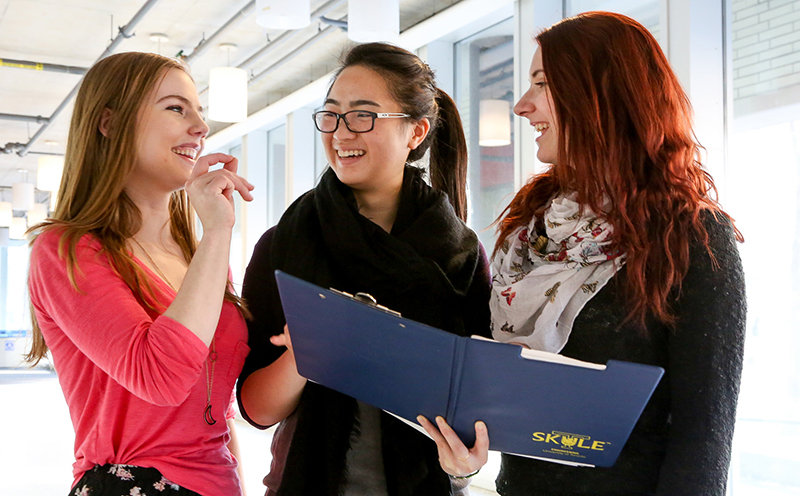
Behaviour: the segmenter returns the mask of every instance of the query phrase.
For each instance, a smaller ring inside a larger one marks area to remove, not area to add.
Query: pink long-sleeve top
[[[174,483],[207,496],[227,496],[240,494],[237,462],[227,448],[229,437],[226,419],[232,416],[233,388],[248,352],[246,324],[236,307],[228,301],[224,303],[215,336],[216,362],[211,366],[209,348],[185,326],[160,314],[174,299],[175,291],[136,259],[149,278],[157,300],[148,302],[158,311],[141,304],[111,266],[98,241],[88,234],[76,245],[76,291],[68,278],[66,262],[58,253],[60,233],[51,231],[37,237],[32,250],[29,277],[30,296],[38,323],[49,348],[70,413],[75,432],[74,486],[86,470],[108,463],[153,467]],[[203,418],[207,399],[206,362],[209,375],[213,370],[211,406],[216,425],[208,425]]]

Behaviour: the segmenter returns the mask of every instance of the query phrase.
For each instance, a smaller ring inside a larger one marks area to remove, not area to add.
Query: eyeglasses
[[[316,128],[323,133],[333,133],[338,129],[339,123],[343,120],[347,129],[354,133],[365,133],[371,131],[374,127],[375,119],[390,118],[399,118],[410,117],[410,114],[400,113],[379,113],[363,110],[354,110],[341,114],[330,111],[319,111],[314,113],[313,116]]]

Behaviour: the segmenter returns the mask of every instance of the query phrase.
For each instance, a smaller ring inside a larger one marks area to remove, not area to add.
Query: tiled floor
[[[0,369],[0,496],[42,496],[67,495],[72,481],[71,473],[73,433],[66,404],[54,374],[44,371]],[[242,422],[237,422],[237,431],[241,446],[247,496],[259,496],[264,494],[264,487],[261,481],[268,469],[271,458],[269,451],[272,430],[260,431]],[[489,463],[474,480],[471,492],[473,496],[497,496],[492,488],[499,461],[493,452]]]

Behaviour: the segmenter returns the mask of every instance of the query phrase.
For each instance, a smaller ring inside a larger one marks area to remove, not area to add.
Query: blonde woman
[[[232,389],[248,350],[243,304],[230,290],[228,263],[234,213],[232,198],[235,190],[247,201],[253,186],[236,174],[237,159],[220,153],[199,158],[208,129],[193,80],[180,62],[153,54],[124,52],[101,60],[87,73],[76,99],[67,148],[64,174],[54,217],[34,228],[29,281],[35,343],[27,359],[35,364],[50,350],[70,412],[76,436],[73,495],[151,494],[225,496],[242,494],[230,428]],[[205,232],[199,243],[195,237],[189,197]],[[222,162],[223,168],[209,173],[209,166]]]

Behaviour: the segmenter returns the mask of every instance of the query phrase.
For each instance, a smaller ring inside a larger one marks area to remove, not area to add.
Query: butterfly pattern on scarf
[[[554,198],[540,221],[532,218],[528,225],[521,226],[504,240],[493,262],[493,296],[490,302],[495,340],[524,343],[534,349],[553,352],[559,352],[568,338],[575,317],[585,303],[596,294],[624,263],[624,258],[613,245],[612,228],[601,216],[576,202],[574,193]],[[537,231],[536,225],[544,226],[544,232]]]

